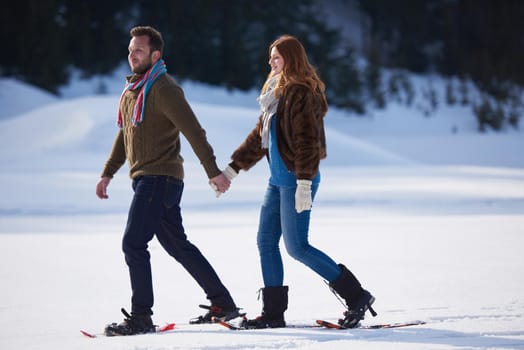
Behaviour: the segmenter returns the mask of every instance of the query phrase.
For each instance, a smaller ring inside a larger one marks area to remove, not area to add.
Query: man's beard
[[[135,67],[136,68],[132,69],[133,73],[141,75],[141,74],[145,74],[152,66],[151,62],[148,62]]]
[[[146,73],[152,66],[152,61],[150,56],[149,59],[141,64],[132,69],[132,71],[133,73],[141,75]]]

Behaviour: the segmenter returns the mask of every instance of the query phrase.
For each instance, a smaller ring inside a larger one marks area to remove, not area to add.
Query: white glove
[[[305,180],[297,179],[297,186],[295,196],[295,206],[297,213],[301,213],[301,212],[306,210],[310,210],[312,205],[312,195],[311,188],[312,180]]]
[[[222,173],[226,176],[229,181],[232,181],[238,174],[231,166],[227,166],[226,169],[224,169]]]

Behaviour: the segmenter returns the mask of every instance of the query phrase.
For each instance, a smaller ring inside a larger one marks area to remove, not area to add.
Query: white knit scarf
[[[257,100],[261,108],[262,113],[263,125],[261,132],[262,148],[268,148],[269,144],[269,129],[271,118],[276,112],[278,104],[278,99],[275,95],[274,91],[280,75],[276,75],[271,77],[268,83],[267,88],[265,92],[261,93]]]

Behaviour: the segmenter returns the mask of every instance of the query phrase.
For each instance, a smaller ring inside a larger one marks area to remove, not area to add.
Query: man
[[[96,195],[102,199],[108,199],[107,188],[113,176],[124,163],[128,160],[134,193],[123,238],[122,247],[129,270],[132,290],[132,311],[130,315],[122,309],[127,318],[120,324],[114,323],[106,327],[106,334],[128,335],[155,331],[152,320],[153,294],[150,259],[148,244],[155,234],[163,248],[183,266],[203,289],[211,303],[208,313],[191,321],[195,323],[212,322],[214,317],[228,320],[239,316],[238,310],[232,298],[212,267],[196,246],[188,241],[182,223],[180,204],[183,188],[183,160],[180,154],[180,132],[187,138],[210,180],[210,185],[218,193],[223,193],[229,188],[230,182],[217,166],[213,150],[207,140],[205,132],[185,99],[183,91],[167,73],[162,56],[164,43],[161,35],[155,28],[139,26],[131,29],[128,60],[133,75],[129,76],[120,100],[118,119],[119,129],[110,154],[96,188]]]

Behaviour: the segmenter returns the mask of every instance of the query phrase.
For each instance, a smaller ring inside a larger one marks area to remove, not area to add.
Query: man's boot
[[[155,332],[156,328],[152,321],[150,314],[139,314],[133,313],[130,315],[126,310],[122,308],[121,311],[125,317],[124,321],[119,324],[115,323],[110,324],[105,328],[104,332],[106,336],[122,336],[149,333]]]

